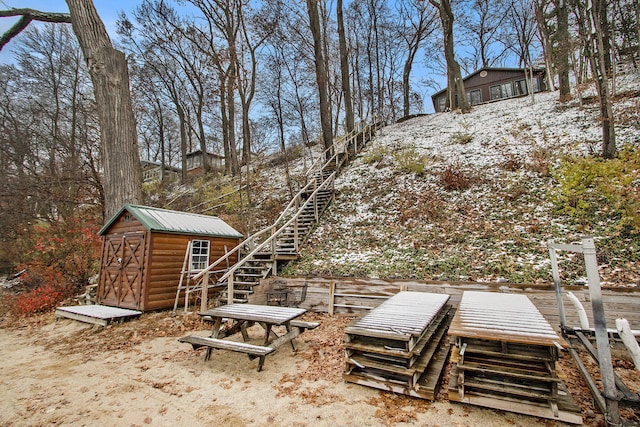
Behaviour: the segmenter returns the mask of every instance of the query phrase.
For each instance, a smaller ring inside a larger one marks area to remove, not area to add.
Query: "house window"
[[[191,271],[204,270],[209,264],[209,248],[210,242],[206,240],[193,240],[191,250],[190,260]]]
[[[477,105],[482,103],[482,93],[480,89],[476,89],[471,91],[467,93],[468,102],[472,105]]]
[[[527,94],[527,88],[525,80],[519,80],[514,82],[514,93],[516,96],[525,95]]]
[[[513,83],[509,82],[498,85],[490,87],[490,99],[493,100],[504,98],[513,97],[513,89],[512,84]]]
[[[438,99],[438,110],[439,112],[443,112],[445,110],[446,102],[446,98],[447,97],[443,96],[439,98]]]

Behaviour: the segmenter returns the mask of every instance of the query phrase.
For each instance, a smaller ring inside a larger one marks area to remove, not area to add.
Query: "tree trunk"
[[[546,70],[545,77],[547,89],[551,91],[555,89],[554,78],[555,73],[554,68],[554,55],[549,33],[550,33],[545,13],[545,5],[542,0],[537,0],[534,5],[534,8],[539,37],[541,41]]]
[[[313,38],[316,79],[319,91],[320,110],[323,144],[327,152],[327,158],[333,155],[332,151],[333,141],[331,117],[329,105],[329,100],[327,82],[327,74],[324,61],[321,34],[317,4],[316,0],[306,0],[311,30]]]
[[[227,111],[228,137],[229,151],[231,163],[230,168],[231,173],[234,177],[239,174],[239,164],[236,144],[235,129],[235,92],[233,87],[234,85],[236,71],[234,62],[230,61],[228,72],[226,91]]]
[[[419,46],[416,42],[415,49],[413,46],[411,47],[406,61],[405,62],[403,70],[403,113],[404,117],[408,117],[410,114],[410,74],[412,69],[412,65]]]
[[[556,62],[558,74],[559,86],[559,102],[565,102],[571,99],[569,75],[569,65],[570,43],[568,24],[568,9],[567,0],[555,0],[557,24],[557,33],[556,37],[558,41],[558,46],[556,58]]]
[[[614,117],[610,98],[608,76],[608,63],[606,59],[606,54],[602,24],[607,21],[606,16],[606,1],[602,0],[593,0],[593,5],[590,12],[591,24],[590,44],[591,48],[590,60],[598,94],[601,114],[603,142],[602,147],[602,156],[605,158],[613,158],[617,151],[615,137]]]
[[[466,96],[459,63],[455,60],[453,29],[454,18],[449,0],[441,0],[440,2],[433,0],[429,0],[431,4],[438,8],[443,29],[445,58],[447,66],[447,79],[448,83],[447,90],[447,103],[446,107],[453,109],[458,108],[464,113],[470,112],[470,106]]]
[[[136,129],[129,88],[129,78],[125,54],[114,49],[104,26],[92,2],[84,0],[67,0],[73,28],[85,57],[93,84],[100,125],[100,131],[103,159],[105,200],[104,213],[106,219],[112,217],[124,203],[138,203],[142,200],[141,187],[141,174]]]
[[[180,130],[180,139],[181,161],[181,180],[183,184],[186,180],[187,174],[187,140],[186,129],[187,125],[185,117],[185,113],[183,107],[180,105],[179,100],[175,99],[174,100],[179,120]]]
[[[349,74],[348,55],[343,16],[342,0],[337,0],[337,17],[339,41],[341,71],[342,85],[344,97],[345,110],[346,128],[347,133],[351,132],[354,128],[354,117],[350,83]]]

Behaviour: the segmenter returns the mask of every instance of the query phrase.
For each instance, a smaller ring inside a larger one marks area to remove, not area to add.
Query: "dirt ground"
[[[307,313],[305,319],[322,322],[316,330],[306,332],[296,339],[297,352],[285,345],[266,358],[263,372],[256,372],[257,362],[240,353],[215,351],[210,361],[204,362],[204,350],[195,351],[188,345],[177,342],[177,338],[191,333],[208,334],[209,326],[201,322],[197,315],[171,317],[168,312],[143,314],[140,319],[103,328],[65,319],[57,320],[50,314],[26,321],[1,325],[0,334],[0,426],[33,426],[56,425],[87,426],[170,426],[179,425],[202,426],[374,426],[407,425],[434,426],[566,426],[562,423],[512,413],[449,402],[442,391],[435,402],[396,395],[343,381],[343,327],[352,319]],[[589,393],[566,353],[561,360],[570,391],[583,408],[583,418],[587,426],[603,426],[602,417],[593,407]],[[631,383],[638,384],[637,371],[620,361]],[[249,329],[250,336],[258,338],[263,332],[256,326]],[[638,420],[638,413],[629,416]]]

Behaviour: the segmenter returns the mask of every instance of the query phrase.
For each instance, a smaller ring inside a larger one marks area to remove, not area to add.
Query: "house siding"
[[[474,91],[480,91],[481,95],[480,102],[472,102],[472,105],[505,99],[513,97],[525,95],[516,93],[513,83],[521,80],[525,80],[525,74],[523,69],[485,69],[475,72],[464,79],[465,90],[468,94]],[[432,96],[433,105],[436,112],[441,112],[446,98],[446,90],[437,93]],[[492,99],[491,94],[491,88],[504,84],[510,84],[512,92],[511,94],[503,94],[498,98]],[[537,70],[534,77],[537,81],[538,93],[542,88],[544,91],[544,72]]]

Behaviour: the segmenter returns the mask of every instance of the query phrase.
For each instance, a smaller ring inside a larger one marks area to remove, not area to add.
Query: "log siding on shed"
[[[177,289],[176,286],[180,276],[188,242],[192,240],[205,240],[210,242],[210,261],[216,260],[225,254],[225,245],[228,252],[238,244],[237,239],[214,237],[179,235],[167,233],[152,233],[151,240],[151,251],[149,257],[149,268],[148,281],[154,286],[147,286],[148,291],[145,297],[147,310],[154,310],[173,306]],[[237,253],[230,258],[230,266],[237,262]],[[226,265],[220,267],[226,268]]]

